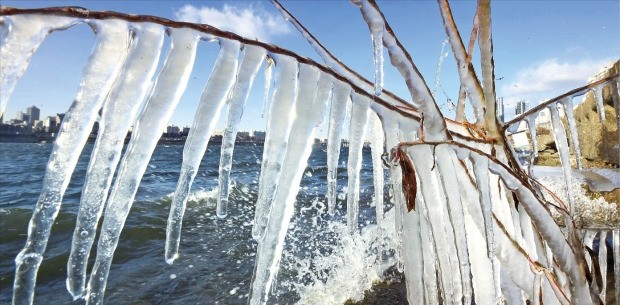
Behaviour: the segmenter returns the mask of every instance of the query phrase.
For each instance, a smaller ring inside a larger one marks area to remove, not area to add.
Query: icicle
[[[229,183],[234,147],[239,123],[243,114],[245,104],[249,94],[249,90],[258,71],[266,55],[266,51],[262,48],[250,45],[246,45],[244,49],[243,56],[236,82],[233,88],[233,92],[228,108],[228,115],[224,134],[221,146],[221,155],[219,168],[218,187],[217,216],[221,218],[226,217],[228,204],[229,190]]]
[[[115,183],[109,197],[98,243],[96,260],[92,270],[88,286],[87,304],[102,304],[109,270],[121,231],[132,204],[141,179],[145,171],[151,156],[160,137],[162,128],[168,123],[173,111],[186,87],[194,63],[197,45],[200,34],[194,30],[179,28],[170,28],[169,33],[171,41],[171,46],[166,60],[163,67],[156,80],[145,107],[139,117],[134,129],[131,140],[121,162]]]
[[[439,304],[438,297],[439,295],[437,283],[437,260],[436,262],[437,255],[435,246],[433,243],[434,238],[428,222],[426,204],[422,196],[416,197],[416,206],[418,206],[420,217],[420,236],[421,242],[419,246],[417,246],[422,248],[424,284],[424,295],[427,301],[426,304]],[[403,239],[403,244],[407,244],[406,240],[410,238]]]
[[[569,212],[572,216],[574,205],[572,182],[572,172],[568,144],[563,125],[561,121],[557,106],[556,103],[549,105],[548,109],[550,110],[552,126],[553,126],[553,132],[556,145],[560,158],[561,163],[563,170],[569,204]]]
[[[613,247],[614,271],[615,295],[616,304],[620,304],[620,229],[614,229],[612,235],[613,233],[613,239],[612,243]]]
[[[270,208],[274,197],[278,179],[280,177],[281,169],[288,137],[290,132],[292,118],[291,113],[296,100],[298,65],[295,60],[287,56],[275,55],[277,67],[275,80],[276,86],[272,98],[266,131],[266,137],[265,141],[259,181],[259,190],[252,233],[253,237],[257,240],[263,236],[269,215]]]
[[[380,119],[376,113],[372,112],[370,120],[371,132],[372,132],[370,141],[372,158],[373,172],[374,198],[377,225],[381,228],[383,228],[384,206],[383,202],[384,186],[384,171],[381,157],[384,151],[384,133]]]
[[[221,48],[204,90],[183,150],[183,160],[179,177],[172,201],[167,225],[165,251],[166,263],[171,264],[177,258],[183,218],[187,200],[193,181],[197,173],[207,147],[214,128],[220,115],[221,110],[232,87],[237,73],[238,58],[240,47],[239,41],[219,39]],[[240,72],[239,77],[245,77]]]
[[[272,72],[274,64],[273,58],[272,60],[271,57],[267,57],[266,62],[267,60],[267,66],[264,71],[265,75],[264,76],[264,87],[263,104],[261,116],[263,119],[266,110],[269,98],[269,95],[272,82]]]
[[[603,96],[603,88],[605,85],[605,83],[597,85],[593,89],[593,93],[595,97],[597,110],[601,122],[605,122],[605,114]]]
[[[596,235],[596,231],[592,230],[585,229],[585,232],[583,238],[583,245],[591,250],[593,250],[593,245],[594,239]],[[586,262],[590,270],[592,271],[593,269],[591,258],[589,253],[586,250],[585,254]]]
[[[62,30],[77,24],[80,20],[67,17],[24,14],[25,15],[4,16],[4,22],[7,28],[2,31],[6,34],[0,46],[0,58],[2,58],[2,63],[0,66],[0,91],[0,117],[2,117],[16,84],[27,68],[31,58],[48,34],[53,31],[58,30]]]
[[[269,293],[274,283],[284,245],[284,241],[294,208],[295,199],[299,189],[300,182],[312,149],[313,134],[317,123],[323,115],[325,107],[325,100],[317,100],[317,83],[326,87],[318,87],[321,91],[330,89],[331,77],[323,73],[319,81],[320,70],[312,66],[301,64],[299,70],[299,80],[298,101],[294,106],[293,121],[287,145],[281,148],[286,151],[282,165],[282,172],[278,179],[273,200],[273,205],[267,223],[265,234],[259,241],[256,259],[255,271],[250,291],[249,304],[263,304],[267,301]],[[280,113],[272,113],[270,115],[277,115]]]
[[[128,23],[118,20],[95,21],[97,28],[97,39],[92,53],[84,70],[75,100],[67,113],[58,133],[51,156],[48,162],[42,190],[29,225],[28,238],[25,246],[15,259],[16,265],[13,299],[21,304],[32,304],[36,277],[47,243],[52,225],[59,211],[64,193],[69,183],[72,172],[77,162],[82,149],[87,139],[98,112],[115,79],[126,56],[129,42]]]
[[[362,152],[368,119],[370,100],[366,97],[360,95],[354,92],[352,95],[352,107],[349,134],[349,149],[347,169],[348,178],[347,195],[347,220],[349,232],[351,235],[357,231],[359,216],[359,192],[360,174],[362,159]]]
[[[85,286],[86,270],[88,259],[95,236],[98,222],[104,207],[113,176],[119,160],[127,132],[139,109],[143,103],[159,60],[164,37],[164,28],[159,25],[146,23],[133,25],[137,34],[133,40],[131,49],[119,78],[111,92],[103,109],[98,136],[92,152],[90,161],[80,200],[80,207],[73,236],[72,247],[67,266],[67,288],[75,299],[83,296]]]
[[[570,133],[571,137],[570,139],[573,149],[576,160],[577,167],[580,171],[582,168],[581,153],[579,141],[578,136],[577,127],[574,114],[573,109],[572,97],[568,96],[568,97],[563,98],[560,102],[563,106],[567,120]]]
[[[538,115],[538,111],[526,117],[525,119],[527,123],[529,129],[531,142],[532,142],[532,150],[533,157],[537,157],[538,155],[537,131],[536,126],[536,120]]]
[[[435,148],[436,161],[439,173],[447,201],[448,212],[454,233],[458,260],[461,273],[464,299],[464,304],[471,304],[472,294],[472,284],[470,275],[471,271],[467,246],[467,238],[465,230],[464,217],[462,205],[463,203],[459,192],[456,191],[459,187],[457,176],[454,168],[461,165],[457,162],[456,165],[453,160],[458,160],[455,154],[448,146],[439,146]]]
[[[327,179],[327,192],[328,212],[330,215],[334,215],[337,202],[336,198],[337,186],[337,178],[338,162],[340,153],[343,124],[345,118],[347,101],[348,101],[351,89],[347,84],[340,82],[335,82],[330,112],[329,121],[327,145],[327,166],[328,170]]]
[[[602,282],[600,289],[600,297],[604,304],[606,304],[607,276],[607,247],[606,243],[607,235],[607,230],[601,230],[599,240],[598,259],[599,263]]]
[[[453,230],[453,225],[448,216],[447,209],[448,209],[445,194],[449,190],[444,190],[439,179],[438,171],[434,166],[434,162],[428,162],[434,159],[433,150],[430,146],[413,146],[407,148],[406,151],[414,163],[417,176],[424,178],[419,179],[421,192],[426,204],[427,217],[432,233],[438,261],[438,274],[443,291],[445,302],[461,304],[463,296],[463,285],[457,258],[452,254],[457,253],[455,237]]]
[[[374,87],[375,91],[375,95],[380,96],[382,92],[383,88],[384,79],[383,64],[383,24],[381,23],[375,26],[371,27],[371,35],[373,46],[373,61],[375,82]]]
[[[425,280],[424,273],[424,264],[422,251],[422,240],[420,224],[420,213],[408,213],[404,219],[404,234],[408,237],[403,240],[403,244],[404,252],[408,254],[403,258],[404,262],[404,270],[407,287],[407,298],[410,304],[424,304],[424,284]]]

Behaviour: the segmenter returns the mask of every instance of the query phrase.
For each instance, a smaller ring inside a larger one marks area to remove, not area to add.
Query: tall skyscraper
[[[40,118],[40,109],[35,106],[32,106],[27,108],[27,113],[29,116],[29,123],[33,124],[35,120],[39,120]]]
[[[515,110],[515,115],[519,115],[525,112],[529,109],[529,102],[528,102],[524,100],[520,100],[519,102],[518,100]]]

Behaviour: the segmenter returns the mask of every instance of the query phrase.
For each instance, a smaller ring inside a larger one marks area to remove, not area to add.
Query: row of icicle
[[[92,125],[101,109],[100,129],[90,160],[81,198],[68,265],[67,289],[76,298],[85,298],[88,304],[101,304],[114,251],[140,182],[160,135],[159,131],[169,120],[185,89],[194,64],[198,42],[216,40],[210,35],[184,28],[167,28],[153,23],[130,23],[116,19],[88,21],[96,30],[96,42],[83,74],[75,101],[65,116],[49,161],[41,194],[30,223],[27,243],[16,259],[17,266],[14,289],[14,304],[32,304],[37,270],[41,264],[52,225],[61,205],[63,195]],[[347,104],[352,100],[352,114],[350,126],[348,208],[351,233],[357,230],[359,182],[363,142],[366,130],[370,130],[373,153],[374,182],[377,193],[383,195],[383,170],[381,160],[383,149],[383,130],[378,116],[371,111],[368,97],[353,92],[350,86],[310,65],[298,63],[295,59],[277,54],[270,54],[263,48],[217,37],[220,51],[201,98],[184,149],[180,175],[172,201],[166,236],[165,257],[170,264],[178,257],[182,220],[191,186],[217,121],[224,105],[229,105],[221,152],[217,214],[222,219],[228,214],[228,188],[236,133],[252,83],[263,62],[275,62],[275,82],[270,105],[253,235],[259,242],[256,273],[251,292],[252,304],[266,301],[277,271],[286,232],[307,160],[310,154],[315,130],[329,116],[328,174],[331,179],[328,193],[329,211],[334,214],[336,202],[336,174]],[[32,55],[50,32],[67,28],[84,21],[73,18],[39,15],[3,16],[8,33],[2,45],[2,109],[6,106],[13,87],[27,66]],[[86,273],[89,253],[94,242],[99,218],[104,215],[95,262],[88,281]],[[160,72],[155,75],[166,32],[170,38],[170,48]],[[132,138],[121,158],[124,137],[134,121]],[[382,195],[375,197],[379,222],[383,215]],[[271,66],[267,66],[266,93],[270,90]],[[118,176],[112,184],[115,170]]]
[[[32,304],[36,274],[55,218],[79,155],[99,109],[103,108],[99,134],[92,155],[84,188],[69,261],[67,287],[74,297],[85,297],[88,303],[101,304],[114,250],[140,181],[160,135],[158,131],[167,123],[187,84],[193,65],[199,40],[218,40],[221,49],[201,99],[184,151],[180,177],[174,194],[167,231],[166,260],[171,264],[178,255],[182,219],[188,194],[216,122],[224,103],[228,104],[228,115],[221,153],[217,215],[224,218],[227,213],[227,196],[235,134],[253,80],[267,55],[275,64],[274,86],[270,105],[253,235],[259,242],[250,304],[265,303],[277,272],[285,237],[306,162],[310,154],[313,133],[326,116],[329,120],[328,143],[328,204],[330,213],[335,213],[337,164],[347,103],[352,101],[348,173],[347,216],[350,232],[356,233],[361,148],[367,132],[371,133],[375,194],[382,194],[383,176],[380,159],[383,148],[417,140],[418,123],[403,118],[351,90],[350,86],[309,65],[298,63],[290,57],[269,53],[264,49],[182,28],[168,28],[171,46],[163,67],[151,85],[163,44],[164,26],[147,23],[129,23],[114,19],[90,21],[97,29],[96,45],[85,70],[75,102],[65,118],[49,161],[42,192],[31,221],[27,243],[18,257],[13,303]],[[405,148],[416,168],[419,183],[416,212],[404,213],[400,170],[392,166],[390,175],[395,197],[397,239],[402,241],[399,247],[399,266],[406,275],[409,304],[437,304],[440,298],[447,304],[493,304],[503,298],[508,303],[523,303],[524,298],[535,304],[568,304],[572,300],[586,300],[586,283],[577,277],[574,254],[563,241],[564,236],[536,195],[509,171],[482,153],[491,153],[491,145],[471,142],[480,153],[453,144],[415,145]],[[51,30],[66,28],[82,21],[70,18],[33,15],[2,17],[10,29],[2,46],[2,111],[6,105],[14,84],[24,71],[32,54]],[[86,263],[104,207],[105,213],[95,263],[89,280],[86,284]],[[381,91],[382,50],[375,49],[376,93]],[[131,141],[121,161],[122,140],[133,119],[137,118]],[[380,27],[372,29],[374,46],[379,39],[393,39]],[[562,133],[554,131],[560,146],[568,147],[563,127],[554,123]],[[378,224],[382,219],[382,195],[376,195]],[[523,208],[514,207],[511,192],[518,197]],[[619,243],[616,229],[612,234],[615,254]],[[618,258],[614,254],[616,282],[618,286]],[[118,166],[117,179],[112,186],[112,176]]]

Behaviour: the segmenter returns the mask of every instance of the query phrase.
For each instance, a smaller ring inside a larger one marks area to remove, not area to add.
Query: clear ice
[[[349,142],[347,172],[348,176],[347,197],[347,221],[350,234],[356,233],[358,227],[359,213],[359,202],[360,172],[362,164],[362,152],[369,115],[369,108],[370,100],[366,97],[353,92],[352,97],[352,105],[350,126],[349,133]]]

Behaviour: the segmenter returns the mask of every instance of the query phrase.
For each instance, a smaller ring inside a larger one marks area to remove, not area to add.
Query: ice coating
[[[362,152],[369,114],[369,99],[354,92],[352,95],[352,105],[350,126],[349,133],[349,149],[347,169],[348,178],[347,195],[347,221],[350,234],[356,233],[358,227],[359,211],[359,195],[360,173],[362,161]]]
[[[259,181],[259,192],[256,204],[256,209],[252,234],[255,239],[260,239],[263,235],[275,193],[277,182],[280,176],[281,170],[292,122],[291,111],[292,113],[297,98],[298,78],[298,64],[296,60],[287,56],[275,55],[276,69],[275,82],[276,86],[273,94],[267,123],[266,132],[261,170]]]
[[[264,85],[263,104],[261,117],[264,117],[269,99],[269,95],[272,82],[272,78],[274,62],[270,57],[267,57],[266,62],[267,60],[267,65],[264,71],[264,80],[265,84]]]
[[[177,258],[183,218],[187,200],[193,181],[197,173],[215,126],[220,115],[221,110],[232,87],[236,77],[240,46],[240,42],[219,38],[220,51],[203,92],[189,133],[183,151],[183,159],[178,182],[172,200],[166,233],[165,256],[167,263],[171,264]]]
[[[227,214],[229,192],[230,174],[232,166],[232,160],[236,136],[238,129],[238,125],[241,120],[248,95],[256,74],[265,58],[266,52],[263,48],[249,45],[245,45],[243,52],[243,57],[241,61],[236,81],[230,99],[228,109],[228,113],[224,135],[222,139],[218,181],[217,217],[224,218]]]
[[[82,149],[87,139],[97,115],[120,70],[121,66],[125,59],[129,45],[129,28],[126,22],[114,19],[93,22],[97,29],[97,38],[87,64],[83,71],[83,75],[74,101],[66,115],[58,133],[51,156],[48,162],[43,182],[42,190],[29,224],[27,243],[15,259],[16,267],[13,296],[14,302],[18,304],[32,304],[37,272],[42,260],[42,256],[45,250],[52,226],[61,206],[62,199]]]
[[[384,171],[382,161],[382,155],[384,151],[384,134],[383,127],[378,115],[374,112],[371,112],[369,120],[370,132],[371,132],[370,139],[371,153],[372,159],[373,173],[374,199],[373,197],[376,213],[376,219],[378,227],[383,227],[384,207],[383,199],[384,195]]]
[[[562,123],[557,106],[555,103],[548,106],[551,116],[551,122],[552,122],[554,138],[559,155],[566,184],[566,189],[569,206],[569,211],[572,216],[574,204],[573,188],[571,187],[572,173],[568,143],[563,125]]]
[[[327,179],[327,192],[328,212],[330,215],[334,215],[337,202],[336,198],[337,186],[337,169],[341,146],[343,124],[346,113],[346,107],[351,90],[350,86],[337,80],[334,84],[331,106],[330,105],[327,145],[327,166],[328,170]]]
[[[0,91],[0,117],[2,117],[16,84],[27,68],[31,58],[41,44],[48,35],[52,31],[65,29],[79,22],[78,19],[67,17],[30,14],[23,15],[5,16],[3,22],[5,25],[2,42],[0,46],[0,58],[2,58],[2,63],[0,66]]]
[[[324,114],[326,100],[317,100],[317,91],[330,90],[331,76],[320,74],[318,68],[303,64],[299,68],[299,86],[297,102],[294,106],[293,120],[290,135],[286,147],[284,159],[281,166],[282,172],[278,179],[271,210],[264,235],[259,241],[256,258],[255,269],[248,304],[262,304],[266,302],[277,273],[287,231],[294,208],[295,199],[299,190],[299,185],[312,149],[313,134],[318,122]],[[326,87],[316,87],[319,83]]]
[[[422,242],[422,237],[420,227],[420,213],[408,213],[403,220],[403,233],[408,237],[402,241],[403,245],[403,252],[408,253],[403,259],[405,277],[407,285],[407,297],[409,304],[424,304],[425,294],[421,292],[425,292],[424,286],[425,280]],[[432,299],[432,295],[428,297]],[[370,121],[374,120],[372,117]]]
[[[103,108],[98,136],[94,146],[80,200],[80,206],[72,241],[72,247],[67,266],[67,288],[74,298],[82,297],[84,292],[86,277],[86,270],[88,259],[95,236],[99,219],[102,213],[115,170],[118,164],[126,135],[140,108],[151,85],[153,76],[159,60],[164,37],[164,30],[163,26],[147,23],[134,25],[135,36],[132,41],[132,45],[125,64],[122,68],[121,73],[110,94]]]
[[[569,96],[564,98],[559,102],[563,105],[564,111],[566,116],[570,134],[571,135],[570,140],[571,145],[573,149],[575,156],[577,167],[580,171],[582,169],[581,152],[578,136],[577,126],[573,109],[572,97]]]
[[[597,85],[592,89],[595,98],[597,111],[601,122],[605,122],[605,114],[603,96],[603,87],[605,86],[605,82],[601,84]]]
[[[89,292],[86,298],[88,304],[102,304],[108,275],[114,252],[118,244],[118,240],[138,188],[139,184],[161,134],[161,130],[168,122],[180,98],[186,87],[195,59],[197,44],[200,37],[199,33],[191,29],[171,28],[169,32],[171,46],[163,67],[159,73],[145,106],[139,116],[126,151],[121,161],[116,179],[108,200],[97,248],[97,256],[91,274],[87,288]]]

